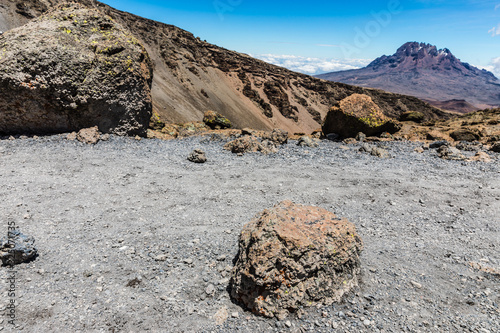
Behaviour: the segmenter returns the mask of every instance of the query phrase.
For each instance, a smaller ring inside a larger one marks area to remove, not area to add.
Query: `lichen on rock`
[[[152,80],[152,64],[144,47],[132,35],[116,22],[95,9],[91,9],[77,4],[72,4],[54,9],[23,26],[9,31],[0,36],[0,132],[5,134],[16,133],[49,133],[77,131],[82,128],[97,126],[101,132],[122,135],[146,135],[148,125],[152,109],[151,86]]]
[[[322,129],[325,136],[332,133],[337,134],[345,138],[350,137],[355,137],[357,133],[362,132],[368,136],[373,136],[378,135],[384,132],[395,133],[402,127],[395,121],[390,119],[383,114],[379,106],[372,101],[370,96],[359,94],[354,94],[342,100],[341,99],[339,106],[332,107],[325,118]]]

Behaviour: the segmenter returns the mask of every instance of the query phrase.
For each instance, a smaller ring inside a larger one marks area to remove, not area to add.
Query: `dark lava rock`
[[[231,277],[231,295],[237,301],[242,303],[255,313],[268,317],[284,318],[290,313],[296,312],[300,307],[321,304],[327,305],[340,301],[343,295],[357,285],[360,271],[360,254],[362,250],[362,243],[353,224],[344,219],[337,218],[334,214],[321,208],[297,205],[289,201],[284,201],[271,209],[265,210],[243,228],[239,242],[239,254]]]
[[[469,142],[476,141],[480,139],[480,134],[476,131],[471,130],[467,129],[459,129],[450,133],[450,137],[452,138],[456,141],[465,141]]]
[[[456,145],[456,148],[463,151],[478,151],[482,149],[482,145],[481,143],[477,141],[473,142],[462,141]]]
[[[7,265],[11,266],[30,261],[37,256],[37,250],[34,246],[35,239],[27,236],[16,230],[17,231],[10,231],[7,237],[3,237],[0,241],[0,256],[3,265]]]
[[[152,79],[152,64],[144,47],[127,31],[115,21],[95,9],[90,9],[77,4],[73,4],[47,13],[20,27],[6,32],[0,36],[1,55],[0,60],[0,133],[46,133],[78,131],[83,128],[97,126],[101,132],[122,135],[146,135],[152,109],[151,85]]]
[[[385,116],[377,105],[372,100],[368,95],[354,94],[340,101],[340,106],[331,108],[326,117],[322,128],[325,135],[332,133],[336,133],[345,138],[350,137],[355,137],[359,132],[363,132],[366,136],[375,136],[385,132],[393,134],[401,129],[401,125],[390,119]]]
[[[496,142],[498,143],[495,143],[491,146],[490,151],[497,152],[495,153],[500,153],[500,142]]]
[[[208,160],[204,151],[200,149],[196,149],[192,152],[191,152],[187,159],[192,162],[195,163],[204,163]]]
[[[212,129],[222,129],[231,128],[231,121],[222,115],[214,111],[206,111],[204,115],[203,122]]]
[[[440,148],[440,147],[444,146],[448,146],[451,144],[447,141],[444,140],[440,141],[433,142],[429,144],[429,148],[434,149]]]

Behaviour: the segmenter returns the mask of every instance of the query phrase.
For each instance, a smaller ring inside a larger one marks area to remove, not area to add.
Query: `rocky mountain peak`
[[[401,46],[396,53],[390,56],[383,56],[373,61],[368,67],[377,70],[382,70],[386,71],[392,69],[396,71],[421,70],[448,71],[452,70],[464,74],[473,74],[478,75],[480,71],[466,63],[462,63],[459,59],[454,56],[448,48],[440,49],[433,45],[425,43],[409,42]]]
[[[414,42],[408,42],[397,49],[396,53],[390,56],[384,55],[376,59],[365,68],[324,74],[317,76],[328,80],[366,87],[376,88],[398,93],[411,95],[428,100],[437,106],[443,107],[442,102],[446,102],[446,109],[462,112],[463,106],[456,107],[456,100],[461,100],[471,104],[478,109],[483,108],[500,106],[500,81],[489,71],[475,67],[458,59],[448,48],[439,49],[433,44]]]

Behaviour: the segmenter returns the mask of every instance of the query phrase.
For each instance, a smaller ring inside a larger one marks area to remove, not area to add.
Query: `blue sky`
[[[466,0],[444,1],[417,0],[411,1],[400,0],[368,1],[362,0],[337,2],[311,0],[307,1],[219,0],[167,1],[147,0],[100,0],[121,10],[180,27],[216,45],[248,54],[296,70],[313,74],[323,72],[361,67],[383,54],[393,54],[399,46],[408,41],[426,42],[441,48],[449,48],[460,60],[491,70],[500,77],[500,0]]]

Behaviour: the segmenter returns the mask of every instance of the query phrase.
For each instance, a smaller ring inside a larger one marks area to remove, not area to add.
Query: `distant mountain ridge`
[[[486,70],[475,67],[456,58],[448,48],[439,49],[435,46],[427,43],[409,42],[403,45],[391,56],[382,56],[376,59],[365,68],[318,75],[317,77],[333,81],[365,87],[377,88],[397,93],[411,95],[428,100],[443,102],[451,100],[463,100],[480,108],[500,105],[500,80],[492,73]]]

